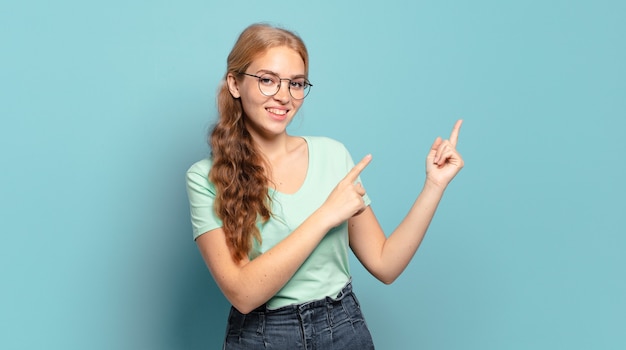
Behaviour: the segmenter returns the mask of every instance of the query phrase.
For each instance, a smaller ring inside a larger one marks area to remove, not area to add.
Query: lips
[[[270,114],[271,117],[277,120],[284,120],[287,116],[289,110],[285,109],[275,108],[266,108],[266,109]]]
[[[284,109],[270,108],[266,108],[267,111],[273,114],[280,115],[286,115],[288,111]]]

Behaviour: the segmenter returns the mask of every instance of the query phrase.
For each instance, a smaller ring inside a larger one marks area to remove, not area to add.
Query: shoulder
[[[338,152],[336,151],[347,152],[346,148],[343,143],[337,140],[328,137],[322,136],[303,136],[303,137],[311,147],[316,147],[314,148],[333,152],[331,151]]]
[[[350,153],[343,143],[334,139],[327,137],[315,136],[317,137],[307,137],[305,139],[309,145],[309,154],[310,164],[314,164],[314,167],[324,169],[329,172],[331,168],[343,177],[346,171],[352,168],[354,164]]]
[[[190,166],[186,173],[186,180],[188,188],[205,189],[214,192],[214,185],[209,181],[208,176],[213,163],[211,158],[206,158],[197,162]]]
[[[191,165],[187,171],[187,175],[191,174],[195,174],[208,175],[213,163],[211,158],[207,156],[207,158],[201,160]]]

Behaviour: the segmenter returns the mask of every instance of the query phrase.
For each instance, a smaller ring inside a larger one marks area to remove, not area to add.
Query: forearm
[[[224,264],[224,257],[214,254],[203,254],[216,281],[229,301],[242,313],[247,313],[266,302],[271,298],[286,284],[312,252],[330,229],[331,225],[327,224],[326,214],[321,207],[307,219],[295,230],[284,239],[269,250],[251,261],[240,262],[229,267]]]
[[[380,258],[380,265],[379,279],[386,283],[391,283],[401,274],[414,256],[422,241],[433,218],[444,192],[444,188],[426,182],[422,191],[403,220],[385,241],[382,247]]]

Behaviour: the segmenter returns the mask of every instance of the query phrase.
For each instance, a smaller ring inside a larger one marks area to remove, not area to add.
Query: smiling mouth
[[[271,113],[276,115],[280,115],[282,116],[287,114],[288,110],[280,109],[270,108],[266,108],[267,111]]]

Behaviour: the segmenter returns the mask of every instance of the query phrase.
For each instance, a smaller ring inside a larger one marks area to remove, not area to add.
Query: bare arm
[[[233,261],[226,243],[225,234],[221,228],[210,231],[198,237],[196,241],[202,255],[210,271],[223,293],[233,306],[243,313],[248,313],[271,298],[286,284],[331,228],[337,226],[365,208],[362,196],[365,192],[361,185],[353,185],[362,170],[369,164],[371,157],[367,156],[357,164],[335,188],[321,207],[302,223],[296,230],[275,246],[260,256],[252,260]]]
[[[406,216],[390,236],[386,237],[371,208],[366,208],[361,215],[355,216],[349,219],[350,246],[357,257],[370,273],[386,284],[392,283],[404,270],[421,244],[446,187],[464,165],[462,158],[455,149],[462,121],[458,120],[454,127],[449,140],[442,141],[439,137],[434,142],[428,155],[426,167],[427,175],[424,187]]]

